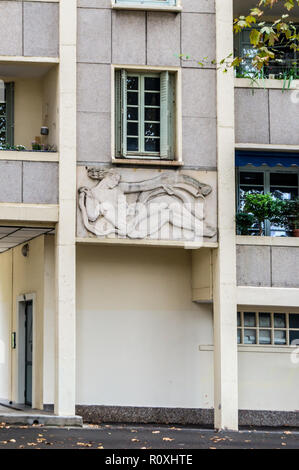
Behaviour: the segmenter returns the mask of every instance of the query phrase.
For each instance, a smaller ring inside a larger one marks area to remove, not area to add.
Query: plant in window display
[[[237,232],[241,235],[248,235],[250,234],[250,230],[253,225],[255,221],[255,219],[254,215],[244,212],[238,212],[236,215],[236,220]]]
[[[282,223],[290,234],[295,237],[299,237],[299,199],[294,199],[296,200],[287,200],[283,201],[282,214]]]
[[[283,217],[283,210],[285,202],[280,199],[276,198],[270,193],[263,194],[254,192],[248,193],[247,192],[245,196],[245,200],[244,211],[245,212],[253,216],[258,228],[258,235],[261,236],[264,234],[264,228],[265,220],[269,220],[272,224],[281,224]]]

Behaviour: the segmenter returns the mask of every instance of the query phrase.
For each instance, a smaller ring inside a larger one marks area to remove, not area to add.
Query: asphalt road
[[[217,433],[211,430],[204,430],[193,427],[138,425],[140,426],[122,425],[86,425],[82,428],[63,428],[45,427],[41,425],[25,426],[11,426],[0,423],[0,449],[122,449],[177,449],[181,450],[190,449],[299,449],[299,432],[290,430],[272,431],[255,431],[223,432]]]

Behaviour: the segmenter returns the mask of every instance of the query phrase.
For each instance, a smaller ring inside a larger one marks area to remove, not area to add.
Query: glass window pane
[[[274,314],[274,328],[286,328],[286,315],[284,314],[283,314],[278,313]]]
[[[145,93],[145,105],[152,106],[160,106],[160,93]]]
[[[283,187],[279,188],[275,187],[270,187],[270,192],[273,193],[274,196],[279,199],[288,200],[297,198],[298,194],[298,190],[295,188],[290,189],[288,188]]]
[[[145,121],[160,121],[160,109],[158,108],[145,108]]]
[[[259,344],[271,344],[271,330],[259,330]]]
[[[256,325],[256,317],[255,312],[244,312],[244,326],[255,327]]]
[[[237,312],[237,326],[241,326],[241,316],[240,312]]]
[[[245,329],[244,332],[244,344],[256,344],[256,330]]]
[[[127,107],[127,119],[129,120],[133,120],[138,121],[138,108],[131,107]]]
[[[299,331],[294,331],[290,330],[289,333],[289,341],[291,345],[294,340],[294,345],[298,345],[299,343]]]
[[[138,151],[138,139],[136,138],[127,138],[127,150],[130,151]]]
[[[138,86],[139,78],[137,77],[128,77],[127,80],[127,89],[130,90],[138,90]]]
[[[285,345],[286,343],[286,331],[283,331],[278,330],[274,331],[274,344],[279,345]]]
[[[132,122],[128,122],[127,125],[127,135],[132,136],[138,136],[138,123]]]
[[[259,313],[259,326],[262,327],[271,327],[271,317],[270,313]]]
[[[241,331],[239,328],[237,331],[237,343],[240,344],[241,342]]]
[[[127,95],[127,104],[130,105],[138,105],[138,93],[134,92],[128,92]]]
[[[160,139],[156,138],[157,139],[150,138],[146,138],[145,141],[145,151],[152,152],[160,152]]]
[[[285,186],[298,186],[298,174],[296,173],[271,173],[270,176],[270,185]]]
[[[160,136],[160,124],[152,123],[145,123],[145,136]]]
[[[299,314],[289,314],[289,327],[292,328],[299,328]]]
[[[264,173],[260,172],[240,172],[240,184],[258,185],[263,185],[264,183]]]
[[[160,78],[156,77],[158,78],[149,77],[145,77],[145,90],[149,90],[160,91]]]

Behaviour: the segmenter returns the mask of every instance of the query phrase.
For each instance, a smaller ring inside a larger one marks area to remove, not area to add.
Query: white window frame
[[[182,11],[181,0],[111,0],[111,5],[113,9],[126,10],[149,10],[156,11],[154,10],[163,11],[171,11],[176,13]]]
[[[182,91],[181,69],[178,67],[153,67],[143,66],[121,65],[112,65],[111,76],[111,157],[112,163],[129,163],[159,165],[166,165],[179,166],[183,165],[182,156],[182,102],[181,95]],[[174,136],[174,155],[172,159],[163,160],[163,159],[146,155],[138,158],[121,158],[117,156],[117,146],[115,136],[116,117],[115,114],[115,79],[116,71],[120,70],[125,70],[129,73],[134,72],[138,73],[151,74],[159,73],[167,71],[174,74],[175,89]]]
[[[238,341],[238,346],[244,347],[255,348],[286,348],[295,347],[289,341],[289,331],[298,331],[298,339],[299,337],[299,328],[289,328],[289,314],[295,314],[299,315],[298,310],[285,308],[277,309],[270,308],[264,307],[260,308],[247,306],[249,307],[238,307],[237,312],[240,313],[240,322],[241,326],[237,326],[237,330],[241,330],[241,339],[240,344]],[[244,343],[244,330],[256,330],[256,343]],[[286,344],[274,344],[274,331],[286,331]],[[286,324],[285,328],[281,327],[274,327],[274,314],[284,314],[286,317]],[[266,330],[270,331],[271,343],[269,344],[259,343],[259,330]],[[270,327],[259,326],[259,313],[270,313]],[[244,325],[244,313],[255,313],[255,327],[247,326]]]

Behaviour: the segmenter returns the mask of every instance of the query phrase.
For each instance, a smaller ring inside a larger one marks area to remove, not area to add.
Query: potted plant
[[[259,232],[258,235],[263,236],[264,222],[266,219],[275,224],[281,224],[283,215],[284,201],[276,198],[269,193],[264,194],[256,193],[247,193],[245,196],[245,200],[244,211],[248,213],[253,215],[258,227]]]
[[[249,229],[251,228],[255,221],[255,217],[253,215],[246,212],[238,212],[236,215],[236,220],[237,230],[240,235],[249,235]]]
[[[284,205],[282,213],[283,224],[286,230],[291,233],[291,235],[295,237],[299,237],[299,199],[294,199],[296,200],[288,200],[284,201]]]

